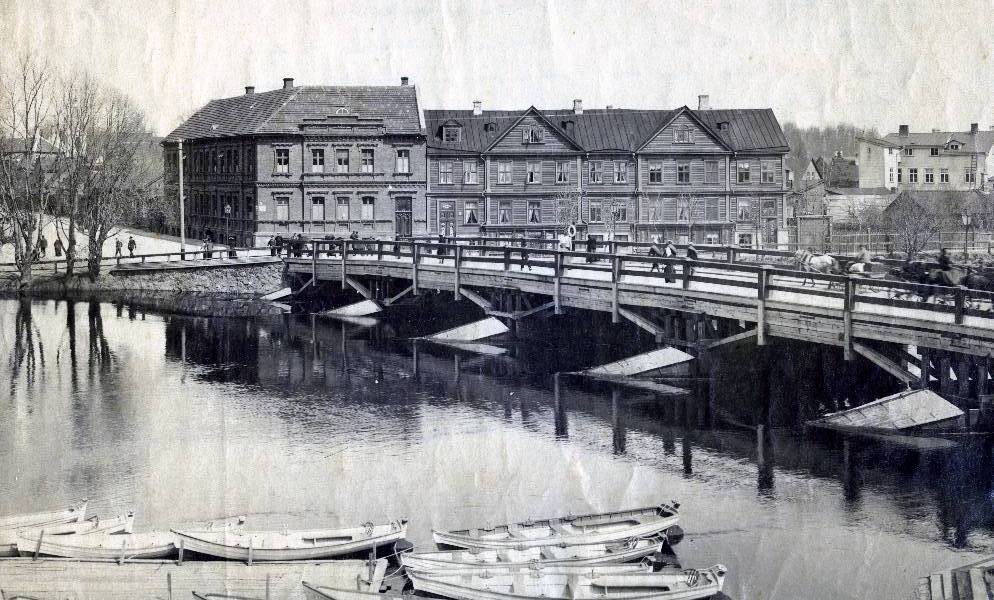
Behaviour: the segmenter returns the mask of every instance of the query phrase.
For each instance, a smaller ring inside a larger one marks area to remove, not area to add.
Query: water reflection
[[[136,308],[94,304],[17,301],[0,301],[2,374],[10,383],[10,401],[0,405],[0,473],[17,484],[0,488],[0,512],[67,502],[88,493],[101,513],[136,507],[145,526],[243,511],[277,523],[350,522],[389,515],[411,517],[414,542],[427,544],[431,528],[677,499],[683,501],[688,542],[676,548],[683,564],[730,563],[730,597],[755,597],[757,590],[776,590],[775,598],[846,596],[854,589],[891,597],[911,588],[907,576],[958,563],[989,546],[994,528],[991,447],[983,444],[929,452],[831,436],[808,437],[764,425],[795,417],[776,381],[801,379],[781,364],[763,372],[737,354],[715,354],[686,383],[693,393],[680,398],[597,383],[561,374],[554,353],[521,346],[504,356],[481,356],[395,337],[389,326],[366,327],[299,316],[252,320],[147,315]],[[851,555],[867,562],[846,584],[824,574],[827,565],[851,565]],[[796,585],[775,579],[787,569],[798,575]],[[816,396],[815,385],[797,393]]]

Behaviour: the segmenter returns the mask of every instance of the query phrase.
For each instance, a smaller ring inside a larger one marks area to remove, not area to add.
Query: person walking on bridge
[[[668,283],[675,283],[675,270],[672,263],[667,262],[663,270],[664,276],[664,281]],[[663,258],[675,258],[677,255],[677,251],[675,246],[672,241],[672,240],[667,239],[663,251]]]
[[[64,246],[61,238],[57,236],[57,238],[53,245],[53,250],[56,258],[61,258],[63,254]]]
[[[649,249],[648,256],[653,257],[663,257],[663,250],[659,247],[660,240],[660,236],[657,235],[652,238],[652,244]],[[650,269],[650,272],[660,272],[660,266],[658,262],[653,262]]]
[[[596,252],[597,244],[596,240],[593,236],[588,233],[585,250],[588,255],[585,259],[587,263],[592,263],[596,260],[594,256],[589,256]]]
[[[689,276],[693,276],[695,269],[694,263],[698,260],[698,253],[695,247],[692,242],[688,243],[687,252],[687,267]]]
[[[121,258],[123,253],[122,252],[123,244],[119,238],[115,238],[115,258]]]
[[[129,251],[130,257],[134,257],[134,253],[137,246],[137,244],[133,236],[129,236],[128,244],[127,246]]]

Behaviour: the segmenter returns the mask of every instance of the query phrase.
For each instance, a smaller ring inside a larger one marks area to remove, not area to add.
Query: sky
[[[28,50],[41,55],[68,76],[86,72],[133,97],[147,113],[154,130],[165,135],[210,99],[238,95],[250,84],[260,91],[281,87],[283,77],[294,77],[297,85],[394,85],[405,75],[417,86],[421,108],[470,108],[478,98],[486,108],[566,108],[578,97],[586,107],[651,108],[696,107],[698,94],[708,94],[713,108],[773,108],[779,119],[805,126],[849,122],[887,132],[906,122],[913,130],[966,129],[975,121],[984,129],[994,126],[994,0],[953,2],[791,1],[716,2],[575,0],[489,1],[428,0],[339,2],[291,0],[265,2],[160,0],[144,1],[3,0],[0,4],[0,59]]]

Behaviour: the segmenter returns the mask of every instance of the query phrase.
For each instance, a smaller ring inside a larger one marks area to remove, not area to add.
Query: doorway
[[[397,239],[410,237],[412,233],[412,199],[409,197],[397,197],[395,200],[395,236]]]
[[[441,201],[439,204],[439,234],[448,237],[454,236],[455,218],[455,212],[454,201]]]

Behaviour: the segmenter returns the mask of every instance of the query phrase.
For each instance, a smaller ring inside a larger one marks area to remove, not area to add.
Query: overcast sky
[[[479,98],[487,108],[566,107],[580,97],[586,107],[665,108],[696,104],[698,93],[709,93],[713,107],[772,107],[780,119],[804,125],[850,122],[889,131],[906,122],[914,129],[967,129],[972,121],[988,129],[994,122],[994,2],[870,2],[614,2],[595,0],[354,2],[293,1],[247,2],[7,0],[0,2],[1,52],[34,47],[71,72],[87,71],[136,98],[159,133],[165,134],[209,99],[240,94],[246,84],[262,91],[279,87],[283,77],[294,77],[298,84],[395,84],[406,74],[418,88],[422,108],[469,108]]]

